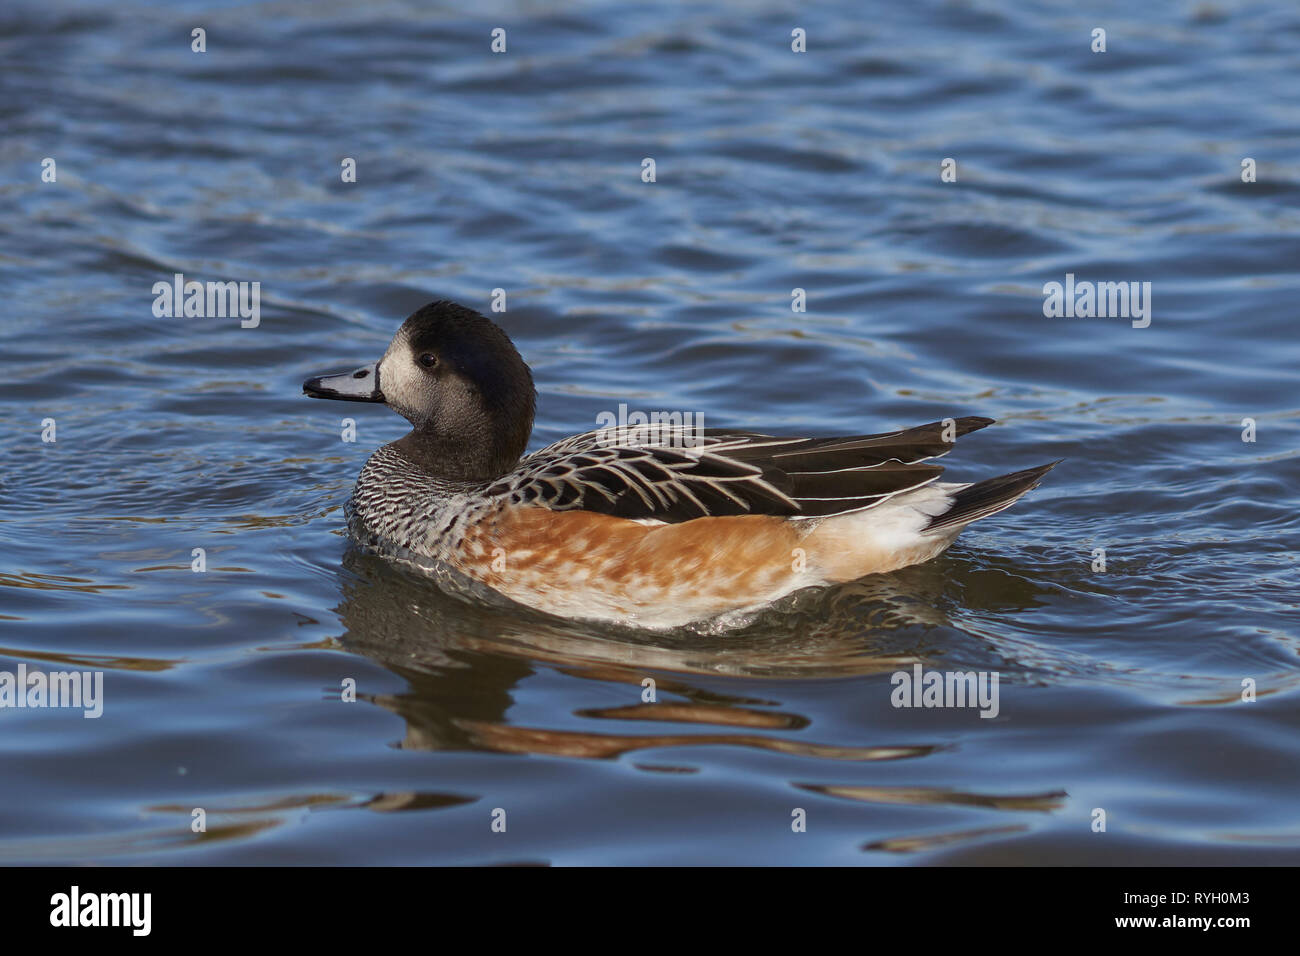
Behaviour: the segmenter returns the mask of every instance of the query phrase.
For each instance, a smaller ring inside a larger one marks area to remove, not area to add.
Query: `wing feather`
[[[992,419],[968,417],[875,435],[815,439],[772,436],[755,432],[718,429],[699,431],[662,429],[644,444],[610,444],[608,432],[594,431],[564,439],[525,457],[514,472],[488,489],[488,495],[507,495],[513,502],[561,510],[579,509],[629,518],[676,522],[711,516],[760,514],[796,517],[819,517],[870,508],[896,495],[935,481],[944,469],[928,462],[950,452],[953,439],[992,423]]]

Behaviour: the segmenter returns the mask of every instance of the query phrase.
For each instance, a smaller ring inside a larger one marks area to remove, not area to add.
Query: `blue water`
[[[0,861],[122,863],[1300,863],[1300,587],[1300,342],[1295,323],[1300,255],[1300,7],[1288,2],[826,4],[798,10],[766,3],[421,5],[400,3],[12,3],[0,10],[0,670],[102,670],[105,712],[0,708]],[[1067,459],[1017,508],[974,526],[938,561],[791,600],[738,630],[639,634],[466,599],[347,545],[341,509],[365,456],[405,428],[384,408],[308,401],[299,392],[306,376],[376,360],[407,313],[443,296],[487,312],[495,288],[507,293],[501,321],[534,369],[541,397],[533,447],[588,428],[617,406],[701,412],[708,422],[804,434],[859,434],[971,413],[999,419],[944,460],[957,481]],[[998,672],[1000,713],[891,707],[892,673],[923,668]],[[152,286],[180,272],[190,279],[261,282],[261,321],[154,316]],[[1044,283],[1078,280],[1151,282],[1151,320],[1044,317]],[[791,52],[792,29],[807,30],[807,53]],[[507,52],[490,52],[493,28],[506,29]]]

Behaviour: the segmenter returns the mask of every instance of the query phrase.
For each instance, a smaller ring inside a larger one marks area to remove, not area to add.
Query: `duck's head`
[[[446,300],[429,303],[406,319],[380,361],[351,372],[308,379],[302,386],[306,395],[317,398],[383,403],[412,422],[415,430],[400,443],[403,453],[419,458],[418,464],[436,474],[463,480],[491,480],[508,472],[524,454],[534,418],[536,394],[530,370],[504,331],[480,313]]]

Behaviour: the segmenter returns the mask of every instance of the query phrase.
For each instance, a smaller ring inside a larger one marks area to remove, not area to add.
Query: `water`
[[[103,4],[16,2],[0,13],[0,278],[6,302],[0,324],[0,669],[103,670],[104,716],[61,710],[0,710],[0,861],[123,863],[1293,863],[1300,861],[1297,546],[1300,542],[1300,354],[1293,316],[1300,256],[1297,89],[1300,8],[1278,2],[1125,4],[934,2],[791,12],[773,4],[478,5],[473,14],[397,3]],[[402,317],[437,296],[487,310],[495,288],[508,292],[503,322],[534,369],[541,395],[534,446],[589,428],[617,406],[703,412],[706,422],[811,434],[863,433],[969,413],[998,418],[947,461],[963,481],[1065,457],[1039,490],[928,565],[791,600],[743,627],[655,635],[563,622],[454,594],[346,545],[340,508],[366,455],[404,430],[385,408],[306,401],[299,386],[308,375],[376,360]],[[891,707],[891,673],[924,667],[999,673],[1000,713]],[[1152,282],[1152,320],[1044,318],[1042,285],[1070,273],[1082,280]],[[260,281],[262,320],[154,317],[152,286],[178,272],[198,280]],[[495,26],[507,28],[507,54],[489,52]],[[807,30],[807,54],[790,51],[792,28]],[[957,183],[939,181],[944,157],[957,159]],[[193,27],[207,29],[207,53],[190,51]],[[657,681],[658,704],[641,703],[643,678]],[[1256,159],[1258,182],[1241,183],[1242,158]],[[339,181],[344,157],[357,160],[357,183]],[[40,182],[42,158],[57,161],[57,183]],[[1089,50],[1095,26],[1107,29],[1107,53]],[[791,312],[791,289],[807,290],[807,313]]]

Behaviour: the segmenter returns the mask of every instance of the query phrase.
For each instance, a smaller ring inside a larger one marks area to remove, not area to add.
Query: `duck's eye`
[[[420,356],[418,360],[420,365],[426,368],[434,368],[438,363],[437,356],[431,353],[425,353]]]

